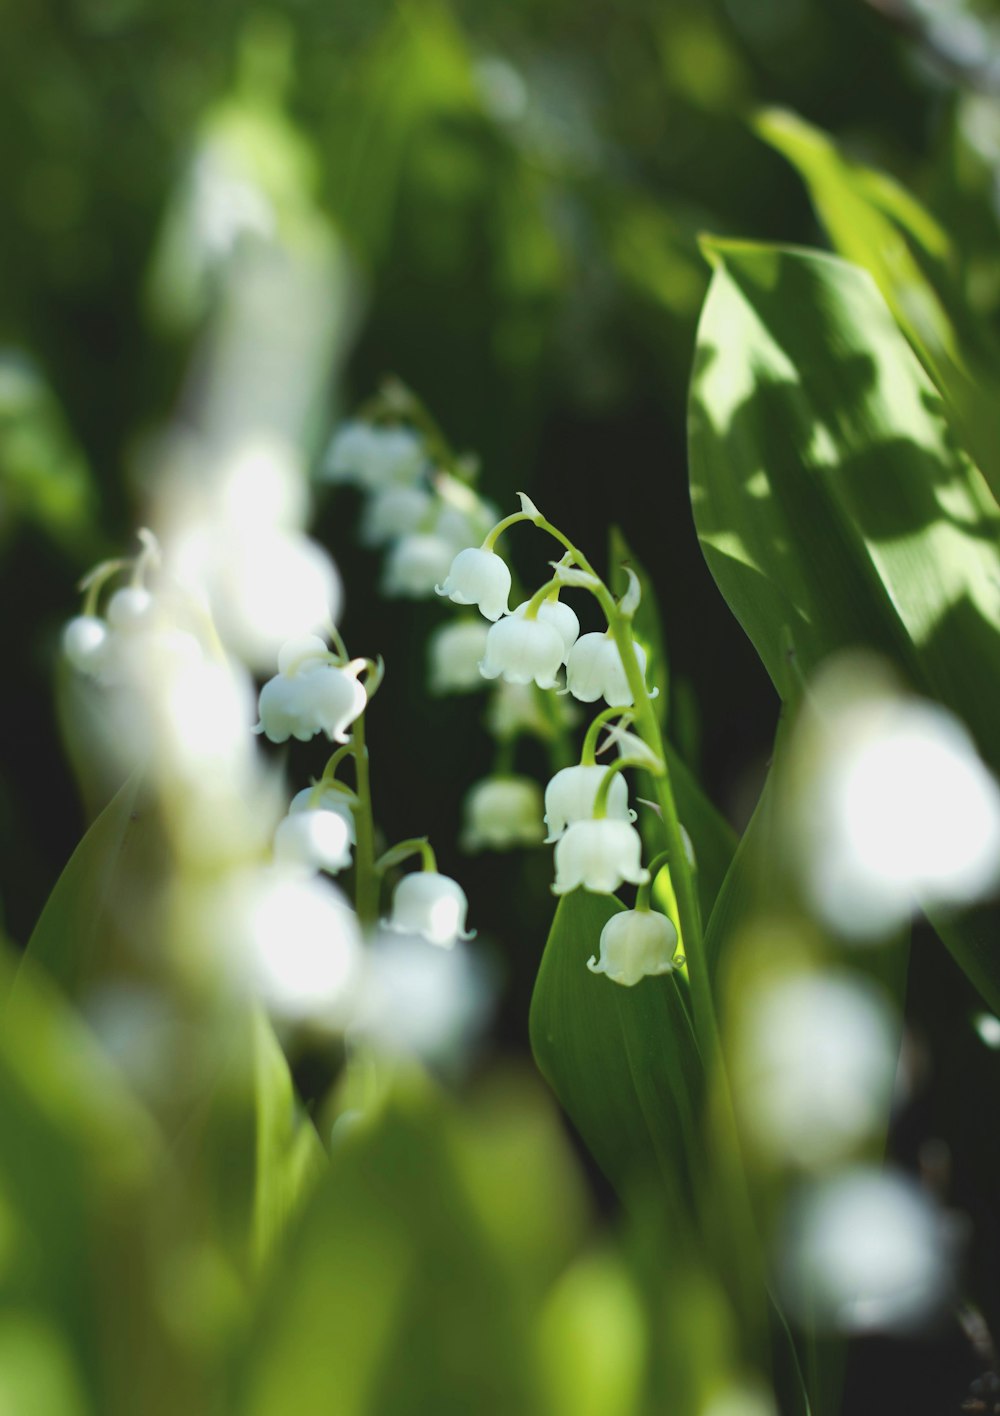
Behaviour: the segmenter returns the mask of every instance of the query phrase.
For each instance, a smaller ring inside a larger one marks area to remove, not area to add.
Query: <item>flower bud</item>
[[[458,938],[469,939],[475,934],[465,930],[468,900],[460,885],[452,879],[433,871],[423,871],[406,875],[399,882],[394,892],[391,918],[385,922],[385,927],[396,932],[421,935],[432,943],[450,949]]]
[[[145,628],[149,623],[153,609],[153,597],[147,590],[139,586],[128,586],[118,589],[111,597],[107,606],[107,618],[110,625],[115,629],[125,632],[131,632]]]
[[[469,547],[460,551],[454,558],[444,582],[436,587],[437,593],[448,597],[456,603],[478,605],[483,615],[489,620],[496,621],[506,613],[511,585],[510,571],[501,557],[491,550]]]
[[[630,706],[634,701],[617,646],[609,633],[592,632],[581,636],[572,647],[567,660],[567,688],[577,698],[585,702],[593,702],[603,696],[609,706]],[[645,671],[646,655],[640,644],[634,645],[641,673]]]
[[[509,682],[523,685],[533,681],[542,689],[554,688],[557,682],[557,673],[563,661],[564,645],[562,636],[552,625],[541,620],[522,617],[508,616],[496,621],[489,630],[484,658],[480,666],[481,675],[489,679],[502,677]]]
[[[84,615],[75,617],[65,625],[62,636],[62,650],[71,665],[80,673],[95,677],[101,672],[106,662],[109,637],[108,627],[105,621],[95,616]]]
[[[627,822],[606,818],[572,823],[555,845],[555,862],[556,880],[552,888],[554,893],[563,894],[581,886],[596,893],[613,894],[624,881],[640,885],[648,881],[650,873],[641,866],[641,839],[635,828]]]
[[[601,783],[608,769],[600,765],[578,765],[562,769],[553,776],[545,790],[545,823],[550,831],[546,839],[549,844],[562,836],[569,824],[593,819],[595,800]],[[635,813],[628,808],[628,784],[620,772],[611,777],[606,802],[606,816],[612,820],[635,821]]]
[[[577,615],[569,605],[557,600],[553,601],[545,600],[538,609],[537,616],[538,620],[550,625],[557,630],[563,640],[564,650],[562,662],[565,663],[579,635],[579,621]],[[513,615],[522,617],[526,614],[528,601],[514,608]]]
[[[430,690],[435,695],[473,691],[485,686],[479,666],[486,650],[488,627],[482,620],[478,619],[460,619],[440,626],[432,635],[429,644]]]
[[[663,975],[672,972],[674,955],[678,940],[677,932],[672,922],[662,913],[649,910],[627,910],[616,913],[605,924],[600,937],[600,960],[590,957],[587,966],[592,973],[604,973],[612,982],[625,986],[635,986],[643,977]]]
[[[461,840],[462,848],[470,852],[486,849],[501,850],[541,843],[543,838],[541,793],[537,783],[529,777],[491,777],[474,784],[466,795],[464,806],[465,825]]]

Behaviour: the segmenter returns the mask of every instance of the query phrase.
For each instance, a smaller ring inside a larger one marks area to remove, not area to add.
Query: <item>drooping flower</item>
[[[284,743],[290,736],[306,742],[321,731],[334,741],[346,743],[346,729],[366,708],[367,696],[354,665],[340,666],[322,658],[308,646],[312,636],[307,636],[304,641],[294,641],[299,648],[296,655],[282,651],[285,667],[264,685],[260,692],[258,710],[260,720],[254,730],[265,734],[273,743]]]
[[[593,702],[603,696],[609,706],[630,706],[634,701],[617,646],[609,633],[593,632],[580,636],[570,651],[567,661],[567,689],[582,702]],[[646,658],[645,652],[637,642],[634,646],[641,672],[645,672]]]
[[[600,936],[600,958],[590,957],[587,967],[592,973],[604,973],[611,981],[624,986],[635,986],[643,977],[658,976],[672,972],[678,939],[677,931],[667,916],[657,911],[636,909],[618,912],[607,921]]]
[[[460,551],[454,557],[444,582],[436,587],[438,594],[447,596],[456,603],[477,605],[488,620],[496,621],[507,612],[511,583],[510,570],[500,556],[491,550],[469,547]]]
[[[474,784],[467,793],[464,804],[464,827],[461,839],[463,849],[470,852],[487,849],[500,850],[540,844],[543,838],[541,790],[532,778],[520,776],[498,776],[484,779]]]
[[[432,635],[429,644],[430,691],[436,695],[474,691],[485,686],[479,666],[485,652],[489,629],[482,619],[460,619],[441,625]]]
[[[564,644],[563,664],[567,660],[571,651],[579,636],[579,620],[572,607],[558,600],[546,600],[538,607],[537,616],[538,620],[552,626],[560,635]],[[525,617],[529,602],[525,601],[511,612],[514,616]]]
[[[556,879],[552,888],[554,893],[563,894],[579,887],[598,893],[613,894],[623,882],[643,884],[649,880],[649,872],[641,866],[641,839],[636,829],[628,822],[607,818],[592,820],[582,820],[571,824],[556,844],[554,856]]]
[[[468,902],[465,893],[456,881],[435,871],[420,871],[403,876],[394,892],[391,917],[385,922],[385,928],[402,933],[421,935],[432,943],[444,947],[452,947],[457,939],[471,939],[475,933],[465,930]]]
[[[452,561],[454,550],[453,544],[434,533],[415,532],[399,539],[391,548],[386,559],[381,586],[383,594],[389,597],[421,599],[433,596]]]
[[[154,604],[153,597],[144,587],[135,585],[122,587],[115,591],[108,602],[106,614],[108,622],[114,629],[125,632],[137,631],[148,627],[153,611]]]
[[[325,480],[337,482],[353,482],[370,493],[390,485],[411,484],[421,475],[427,460],[421,441],[411,430],[401,427],[380,427],[356,421],[344,424],[334,437],[325,457],[321,474]]]
[[[365,507],[361,520],[360,539],[364,545],[379,546],[417,532],[425,521],[433,505],[433,496],[426,488],[415,485],[390,485],[371,498]]]
[[[274,859],[284,864],[303,867],[308,870],[321,870],[336,873],[351,863],[351,843],[348,825],[343,816],[337,812],[323,809],[305,809],[289,813],[279,824],[274,837]]]
[[[563,662],[564,644],[562,636],[553,625],[542,620],[510,615],[497,620],[489,630],[484,658],[480,666],[481,675],[489,679],[503,677],[506,681],[518,684],[534,682],[542,689],[554,688],[557,682],[557,673]]]
[[[549,833],[546,840],[550,843],[560,838],[571,823],[593,819],[595,801],[601,782],[608,771],[603,765],[580,765],[561,769],[550,780],[545,791],[545,820]],[[628,807],[628,785],[620,771],[611,778],[607,795],[606,816],[612,820],[635,821],[635,813]]]
[[[292,798],[288,810],[290,816],[301,812],[318,810],[336,814],[344,821],[347,831],[347,839],[352,846],[356,841],[356,831],[353,812],[343,793],[334,787],[320,786],[303,788]]]

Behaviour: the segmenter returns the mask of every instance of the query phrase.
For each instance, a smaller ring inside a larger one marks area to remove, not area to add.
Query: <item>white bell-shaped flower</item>
[[[550,780],[545,791],[545,822],[549,833],[546,839],[549,844],[558,839],[572,823],[593,819],[595,800],[601,783],[608,769],[602,765],[581,765],[561,769]],[[635,821],[635,813],[628,807],[628,784],[620,772],[611,777],[606,802],[606,816],[612,820]]]
[[[465,929],[468,904],[466,894],[456,881],[435,871],[421,871],[406,875],[400,880],[394,892],[391,917],[385,922],[385,927],[396,932],[421,935],[429,941],[442,947],[452,947],[457,939],[471,939],[475,934]]]
[[[280,672],[262,687],[258,702],[259,722],[253,731],[264,733],[273,743],[284,743],[290,736],[306,742],[322,731],[332,740],[342,743],[347,742],[346,729],[366,709],[367,694],[351,666],[341,667],[317,658],[307,658],[304,663],[297,663],[291,672]]]
[[[483,619],[460,619],[441,625],[433,634],[429,642],[429,690],[436,695],[474,691],[485,686],[479,667],[485,653],[489,629]]]
[[[572,647],[567,659],[567,689],[582,702],[593,702],[603,697],[609,706],[629,706],[634,702],[617,646],[609,633],[594,632],[580,636]],[[635,648],[640,670],[645,672],[646,658],[645,652],[637,642]]]
[[[321,786],[304,788],[292,798],[288,811],[290,816],[298,813],[317,810],[335,814],[343,820],[347,829],[348,843],[353,846],[356,842],[356,831],[353,812],[343,793],[335,788]]]
[[[565,663],[579,635],[580,626],[578,618],[571,606],[560,601],[550,601],[546,600],[539,606],[537,616],[539,620],[554,627],[562,638],[564,647],[563,663]],[[514,608],[513,615],[522,617],[526,614],[528,601]]]
[[[433,596],[452,561],[453,547],[451,543],[432,533],[415,532],[400,539],[391,547],[386,560],[381,584],[382,592],[388,597],[421,599]]]
[[[485,678],[494,679],[500,677],[511,683],[526,684],[533,681],[542,689],[556,687],[558,671],[562,665],[564,648],[562,636],[551,624],[540,619],[512,616],[507,616],[496,621],[489,630],[484,658],[479,669]]]
[[[586,967],[592,972],[605,974],[613,983],[631,987],[644,978],[671,973],[674,967],[673,961],[678,941],[677,931],[667,916],[657,911],[636,909],[618,912],[607,921],[600,936],[600,959],[591,956]]]
[[[511,583],[510,570],[500,556],[491,550],[468,547],[458,552],[452,561],[444,582],[436,587],[438,594],[447,596],[456,603],[477,605],[488,620],[496,621],[507,612]]]
[[[641,866],[642,843],[638,831],[628,822],[606,818],[574,822],[556,843],[554,855],[556,879],[552,888],[554,893],[563,894],[579,887],[598,893],[613,894],[623,882],[643,884],[649,880],[649,872]]]
[[[320,809],[306,809],[289,813],[280,823],[275,833],[273,847],[276,861],[284,865],[298,866],[308,870],[324,870],[334,874],[350,865],[351,857],[351,840],[349,827],[343,816],[337,812]]]
[[[389,485],[413,483],[421,474],[427,461],[419,438],[410,429],[376,427],[363,422],[353,421],[343,425],[334,436],[323,462],[321,476],[326,480],[336,482],[352,482],[369,491],[376,491]]]
[[[414,485],[392,485],[379,492],[367,502],[361,520],[360,539],[366,546],[381,546],[401,537],[409,536],[416,532],[426,520],[434,502],[432,494],[425,488]]]
[[[487,849],[502,850],[541,844],[544,833],[542,818],[542,796],[539,786],[532,778],[519,776],[485,778],[470,788],[464,801],[464,827],[461,839],[463,849],[470,852]]]
[[[109,643],[109,631],[106,622],[97,616],[82,615],[74,618],[65,625],[62,636],[62,650],[69,663],[80,673],[94,678],[101,673],[106,663]],[[475,671],[479,679],[478,663]]]

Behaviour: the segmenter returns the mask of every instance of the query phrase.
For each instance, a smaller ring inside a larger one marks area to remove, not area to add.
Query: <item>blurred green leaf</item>
[[[1000,762],[1000,724],[992,707],[1000,677],[1000,514],[979,474],[955,447],[939,399],[866,272],[826,255],[739,243],[711,242],[707,249],[716,267],[699,330],[689,425],[692,499],[698,533],[709,568],[733,611],[753,642],[782,698],[797,698],[799,679],[836,648],[861,645],[888,656],[918,689],[948,706],[966,721],[994,770]],[[995,927],[987,911],[934,923],[964,969],[995,1007],[1000,1000],[1000,964],[995,953]]]
[[[701,1150],[698,1120],[703,1081],[701,1062],[677,976],[648,977],[629,989],[588,971],[587,959],[598,954],[603,925],[624,906],[615,898],[576,890],[560,901],[540,966],[531,1005],[530,1036],[536,1063],[608,1178],[624,1196],[634,1196],[654,1186],[662,1189],[676,1213],[688,1202],[699,1169]]]
[[[510,1413],[539,1411],[533,1353],[533,1320],[540,1297],[505,1247],[510,1241],[523,1253],[528,1239],[546,1249],[551,1241],[537,1220],[557,1209],[564,1163],[549,1174],[539,1162],[551,1149],[547,1141],[539,1157],[509,1115],[486,1145],[492,1164],[469,1158],[480,1147],[494,1109],[480,1097],[479,1114],[471,1124],[417,1075],[398,1076],[374,1114],[345,1119],[334,1145],[331,1168],[274,1268],[251,1343],[246,1391],[239,1409],[252,1416],[287,1412],[290,1392],[298,1409],[370,1416],[407,1411]],[[502,1199],[515,1171],[527,1164],[535,1183],[522,1189],[524,1208],[519,1214]]]
[[[917,200],[887,175],[844,158],[827,135],[787,111],[766,110],[758,114],[755,125],[759,134],[794,165],[807,184],[819,215],[837,252],[870,272],[899,325],[947,403],[957,433],[1000,500],[1000,360],[995,349],[986,345],[984,329],[973,330],[955,297],[947,267],[952,257],[948,236]]]

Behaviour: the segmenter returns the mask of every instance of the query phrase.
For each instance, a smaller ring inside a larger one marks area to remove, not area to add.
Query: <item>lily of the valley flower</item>
[[[546,600],[538,607],[537,614],[538,620],[552,626],[560,635],[563,641],[564,650],[562,663],[565,663],[578,638],[580,629],[578,617],[570,606],[558,600]],[[530,603],[526,601],[514,609],[512,616],[524,617]]]
[[[479,670],[485,678],[494,679],[499,677],[516,684],[526,684],[534,681],[540,688],[547,689],[555,687],[565,651],[563,637],[553,625],[544,620],[511,615],[496,621],[489,631],[484,657]]]
[[[471,939],[475,934],[465,929],[468,906],[466,894],[456,881],[435,871],[420,871],[403,876],[397,885],[393,897],[392,914],[385,924],[386,928],[401,933],[421,935],[433,944],[450,949],[458,939]]]
[[[603,696],[609,706],[630,706],[634,701],[618,649],[610,633],[593,632],[581,636],[572,647],[567,660],[567,689],[582,702],[593,702]],[[641,672],[645,672],[646,658],[645,652],[637,642],[634,646]]]
[[[501,850],[540,844],[543,838],[541,791],[533,778],[516,776],[498,777],[487,778],[473,785],[467,794],[464,805],[465,824],[460,844],[469,852],[486,849]]]
[[[382,591],[388,597],[419,599],[430,597],[439,589],[440,582],[451,564],[454,553],[453,543],[433,532],[415,532],[399,539],[392,547],[387,557],[382,580]]]
[[[334,437],[324,460],[323,474],[328,481],[353,482],[368,491],[377,491],[387,486],[412,483],[420,476],[427,461],[419,438],[410,429],[378,427],[361,422],[351,422],[343,425]]]
[[[591,955],[587,967],[592,973],[604,973],[613,983],[631,987],[645,977],[658,976],[672,972],[678,939],[677,931],[667,916],[657,911],[636,909],[618,912],[607,921],[600,936],[600,960]]]
[[[110,625],[115,629],[127,632],[143,629],[148,626],[153,612],[153,598],[149,591],[142,587],[136,585],[119,588],[111,597],[107,606],[107,618]]]
[[[342,743],[347,742],[346,729],[364,711],[367,701],[366,690],[357,677],[359,663],[339,666],[308,650],[308,642],[311,636],[304,641],[293,641],[298,646],[307,646],[296,655],[289,654],[287,644],[279,657],[279,673],[261,688],[258,704],[259,721],[254,730],[265,734],[273,743],[284,743],[290,736],[306,742],[322,731],[332,740]]]
[[[434,633],[429,644],[430,690],[435,695],[475,691],[485,686],[479,665],[485,653],[489,630],[483,619],[460,619],[440,626]]]
[[[446,596],[457,604],[476,604],[487,619],[496,621],[507,612],[511,583],[510,570],[500,556],[493,551],[468,546],[454,557],[445,581],[436,587],[438,594]]]
[[[65,625],[62,636],[62,649],[68,661],[78,672],[95,678],[104,667],[108,649],[109,631],[106,622],[97,616],[82,615],[74,618]]]
[[[583,820],[571,824],[556,843],[554,856],[556,879],[552,887],[554,894],[564,894],[581,886],[595,893],[613,894],[623,882],[643,884],[649,880],[649,872],[641,866],[641,839],[636,829],[628,822],[607,818]]]
[[[322,811],[337,815],[344,821],[347,831],[347,839],[351,845],[355,844],[356,834],[353,811],[345,798],[345,794],[332,786],[306,787],[293,797],[288,808],[288,816],[307,811]]]
[[[426,488],[415,485],[390,485],[378,493],[367,502],[361,521],[360,538],[366,546],[379,546],[417,532],[426,519],[433,505],[434,498]]]
[[[338,812],[321,809],[306,809],[289,813],[279,824],[274,837],[274,855],[278,862],[311,870],[324,870],[335,874],[351,863],[351,834],[347,822]]]
[[[559,770],[549,782],[545,791],[545,822],[549,832],[546,839],[548,843],[558,840],[572,823],[593,819],[595,801],[601,782],[607,774],[607,769],[600,765],[578,765]],[[610,779],[606,805],[606,816],[611,819],[629,822],[635,820],[635,813],[628,808],[628,786],[624,777],[619,773]]]

